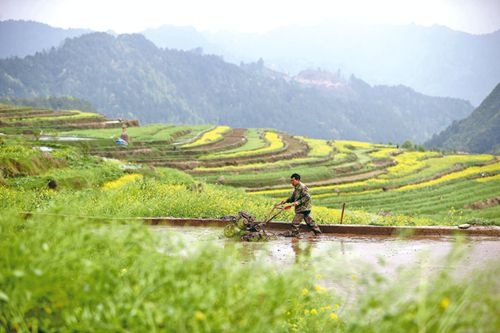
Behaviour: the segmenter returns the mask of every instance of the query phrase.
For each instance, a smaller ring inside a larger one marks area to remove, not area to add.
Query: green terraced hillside
[[[336,212],[345,202],[348,211],[358,218],[351,221],[378,224],[456,224],[466,222],[476,224],[500,224],[500,163],[496,155],[449,154],[433,151],[414,151],[402,149],[397,146],[340,140],[322,140],[292,135],[272,129],[258,128],[243,129],[224,126],[155,124],[140,127],[135,121],[109,120],[97,114],[74,111],[53,111],[3,105],[0,109],[0,130],[4,138],[22,140],[32,146],[56,151],[66,146],[91,155],[120,160],[129,164],[182,170],[197,182],[243,188],[247,193],[248,200],[259,200],[264,197],[271,202],[279,201],[290,194],[289,176],[295,172],[301,174],[304,183],[309,186],[318,215],[327,211]],[[114,138],[119,136],[121,124],[128,124],[131,141],[128,148],[114,144]],[[336,219],[337,213],[333,213],[331,218]],[[75,140],[60,140],[71,137]]]

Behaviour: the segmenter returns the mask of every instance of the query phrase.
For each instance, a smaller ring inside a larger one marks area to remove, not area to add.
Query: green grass
[[[419,266],[399,270],[393,278],[368,270],[355,279],[350,268],[340,266],[333,261],[317,259],[313,262],[304,257],[298,264],[283,267],[267,265],[257,260],[249,260],[243,248],[229,243],[222,248],[206,242],[192,243],[169,233],[161,237],[149,227],[129,221],[126,226],[117,222],[37,216],[27,219],[9,213],[0,215],[0,253],[0,332],[78,332],[82,331],[105,332],[147,332],[152,331],[185,332],[469,332],[495,332],[499,326],[500,301],[497,291],[497,278],[500,268],[497,262],[459,278],[450,269],[459,263],[465,249],[457,246],[435,272]],[[325,288],[324,282],[344,286],[349,296],[341,296],[332,288]],[[324,276],[319,280],[314,276],[319,270]]]
[[[169,237],[161,240],[146,227],[132,224],[126,227],[114,224],[102,224],[84,220],[41,218],[26,220],[2,216],[0,220],[3,241],[0,246],[3,255],[0,260],[0,331],[119,331],[150,331],[155,330],[196,332],[228,330],[232,328],[248,332],[283,329],[287,327],[286,312],[296,303],[312,307],[320,300],[304,296],[301,290],[312,283],[311,274],[299,274],[294,267],[283,273],[258,264],[240,265],[231,252],[185,244]],[[330,303],[331,295],[321,295],[321,301]],[[190,256],[186,258],[181,252],[191,247]]]

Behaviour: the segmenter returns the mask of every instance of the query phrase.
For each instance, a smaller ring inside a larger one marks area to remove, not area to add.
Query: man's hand
[[[299,204],[299,202],[295,201],[297,202],[294,202],[290,205],[294,206],[298,206]]]

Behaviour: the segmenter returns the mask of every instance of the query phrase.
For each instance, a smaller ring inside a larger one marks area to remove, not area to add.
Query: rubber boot
[[[323,233],[322,232],[319,228],[320,227],[317,227],[313,229],[314,235],[317,236]]]

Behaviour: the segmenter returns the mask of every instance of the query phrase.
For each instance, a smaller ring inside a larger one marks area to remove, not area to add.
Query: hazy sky
[[[0,0],[0,20],[13,19],[35,20],[59,27],[89,28],[95,30],[113,30],[120,33],[141,31],[149,27],[155,27],[166,24],[174,25],[193,26],[200,30],[216,31],[221,30],[256,32],[263,32],[277,27],[289,25],[312,25],[331,20],[341,20],[364,23],[378,23],[401,24],[414,23],[422,25],[440,24],[458,30],[474,33],[487,33],[500,29],[500,0],[301,0],[253,0],[249,1],[231,0],[142,0],[138,1],[126,0]]]

